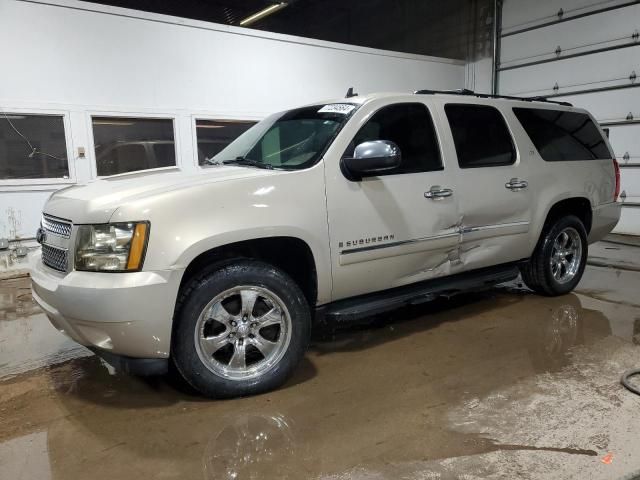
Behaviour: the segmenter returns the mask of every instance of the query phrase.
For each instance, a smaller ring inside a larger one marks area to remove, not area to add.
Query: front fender
[[[308,245],[316,263],[318,282],[318,302],[329,302],[331,291],[331,279],[328,229],[324,183],[323,163],[301,171],[279,171],[268,175],[237,179],[206,185],[197,185],[130,202],[120,207],[113,215],[112,221],[148,220],[150,224],[150,233],[143,270],[184,269],[199,255],[212,249],[233,243],[249,240],[284,236],[300,239]]]

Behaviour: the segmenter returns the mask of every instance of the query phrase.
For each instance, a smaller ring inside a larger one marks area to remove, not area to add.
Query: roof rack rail
[[[433,90],[425,89],[415,91],[414,94],[445,94],[456,95],[473,96],[479,98],[489,98],[536,102],[545,102],[572,107],[573,105],[568,102],[555,101],[549,100],[545,97],[541,96],[531,97],[521,97],[502,95],[498,95],[479,93],[475,93],[474,91],[467,89],[445,90]]]

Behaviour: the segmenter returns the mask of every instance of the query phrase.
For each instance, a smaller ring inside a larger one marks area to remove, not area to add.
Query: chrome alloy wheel
[[[259,377],[274,367],[283,358],[291,339],[291,320],[290,315],[282,300],[274,293],[264,288],[255,286],[237,286],[221,293],[205,306],[198,319],[195,330],[195,343],[198,356],[205,366],[216,375],[233,380],[245,380]]]
[[[576,275],[579,270],[582,259],[582,241],[578,232],[572,227],[567,227],[560,232],[556,237],[554,241],[551,253],[550,264],[552,274],[555,280],[559,283],[566,283],[572,280]]]

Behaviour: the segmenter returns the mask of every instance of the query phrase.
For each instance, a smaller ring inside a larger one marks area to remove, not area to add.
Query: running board
[[[317,308],[317,317],[334,322],[350,322],[410,305],[415,305],[433,300],[440,296],[447,296],[488,287],[513,280],[519,275],[518,263],[512,263],[486,268],[431,280],[383,291],[340,300]]]

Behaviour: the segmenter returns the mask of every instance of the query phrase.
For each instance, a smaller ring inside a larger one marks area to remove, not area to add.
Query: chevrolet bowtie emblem
[[[46,233],[41,227],[37,229],[36,236],[36,240],[39,244],[43,244],[45,242],[46,238]]]

